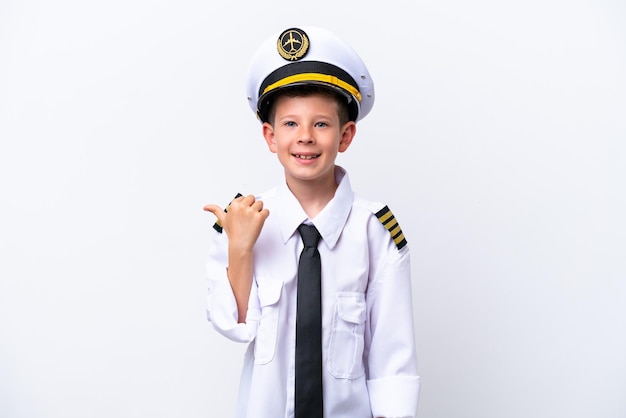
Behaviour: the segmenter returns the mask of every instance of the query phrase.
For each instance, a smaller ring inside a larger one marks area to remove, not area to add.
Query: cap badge
[[[278,52],[283,59],[290,61],[297,61],[305,56],[309,47],[309,40],[306,34],[303,30],[296,28],[286,29],[279,37],[277,44]]]

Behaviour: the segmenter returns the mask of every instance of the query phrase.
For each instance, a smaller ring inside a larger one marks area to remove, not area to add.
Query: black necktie
[[[322,344],[321,307],[321,265],[320,256],[317,246],[320,236],[315,226],[301,224],[298,229],[304,243],[304,248],[300,256],[298,268],[296,328],[295,385],[295,418],[323,418],[322,380],[322,355],[321,350]]]

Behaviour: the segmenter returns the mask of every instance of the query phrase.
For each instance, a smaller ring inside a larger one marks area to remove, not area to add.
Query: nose
[[[312,128],[307,126],[302,126],[300,129],[298,142],[301,143],[313,143],[314,141],[314,137]]]

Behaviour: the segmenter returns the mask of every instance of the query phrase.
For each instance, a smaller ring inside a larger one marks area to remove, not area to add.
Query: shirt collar
[[[335,246],[344,227],[351,209],[354,197],[346,170],[339,166],[335,166],[335,176],[338,186],[334,196],[324,208],[312,221],[316,227],[327,246],[331,249]],[[278,187],[277,194],[278,201],[277,210],[279,216],[281,236],[284,243],[293,235],[299,225],[309,218],[300,205],[298,201],[288,188],[285,182]]]

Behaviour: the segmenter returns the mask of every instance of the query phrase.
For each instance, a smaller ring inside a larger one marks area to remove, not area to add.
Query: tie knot
[[[315,226],[311,225],[302,224],[297,228],[302,238],[305,247],[317,247],[320,237],[319,233]]]

